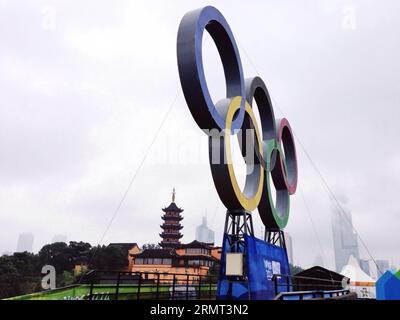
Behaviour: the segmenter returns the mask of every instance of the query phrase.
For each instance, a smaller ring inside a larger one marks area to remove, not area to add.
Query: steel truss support
[[[243,210],[239,211],[227,211],[226,215],[224,231],[227,236],[227,240],[229,245],[229,249],[224,253],[235,253],[235,252],[243,254],[243,276],[230,276],[229,279],[230,282],[228,296],[232,296],[232,284],[235,282],[244,282],[248,284],[248,276],[246,263],[247,249],[245,239],[245,235],[254,236],[253,222],[251,213]],[[249,292],[249,299],[250,297],[250,290]]]
[[[244,237],[245,235],[254,236],[254,231],[252,217],[251,213],[243,210],[244,211],[227,211],[226,216],[225,222],[224,233],[230,236],[230,246],[231,252],[242,252],[244,251],[239,249],[245,249],[245,242]]]
[[[268,242],[269,243],[280,247],[287,251],[286,246],[284,231],[280,230],[270,229],[266,229],[264,235],[264,241]]]

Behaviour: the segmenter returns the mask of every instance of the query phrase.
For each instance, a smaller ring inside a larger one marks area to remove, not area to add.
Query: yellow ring
[[[226,117],[226,127],[224,135],[224,142],[225,158],[227,163],[231,184],[237,199],[243,208],[244,209],[250,212],[257,208],[262,195],[264,179],[264,171],[261,165],[255,163],[254,166],[259,166],[258,182],[258,186],[250,185],[253,181],[249,181],[247,176],[244,191],[242,192],[236,179],[232,162],[231,145],[230,146],[231,134],[231,128],[234,116],[237,110],[240,109],[242,97],[238,96],[231,100],[228,109]],[[263,155],[262,146],[262,141],[255,116],[249,103],[245,100],[245,112],[250,118],[255,129],[259,153]],[[255,188],[257,192],[253,192]]]

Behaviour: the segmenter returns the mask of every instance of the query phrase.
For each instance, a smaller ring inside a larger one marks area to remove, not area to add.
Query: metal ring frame
[[[189,109],[195,121],[209,136],[209,154],[211,171],[216,189],[221,200],[229,211],[251,211],[257,208],[263,223],[268,229],[282,229],[287,225],[290,205],[290,195],[295,193],[298,179],[298,171],[295,145],[291,127],[286,118],[275,120],[273,108],[266,85],[260,77],[255,77],[244,80],[239,52],[232,31],[222,14],[214,7],[208,6],[187,13],[182,19],[178,30],[177,47],[178,68],[182,88]],[[210,96],[205,77],[202,58],[202,38],[206,29],[213,39],[221,58],[224,70],[227,90],[226,97],[214,104]],[[231,138],[237,134],[248,171],[243,192],[239,187],[233,168],[231,150]],[[261,133],[252,109],[253,101],[255,101],[261,118]],[[239,137],[242,132],[252,130],[252,138],[244,143]],[[276,200],[272,199],[271,189],[276,188]],[[251,143],[250,147],[251,151],[250,158],[246,153],[249,147],[246,143]]]

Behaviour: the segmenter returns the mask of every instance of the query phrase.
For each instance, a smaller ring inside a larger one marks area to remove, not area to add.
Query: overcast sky
[[[216,234],[217,243],[221,242],[225,212],[214,187],[208,163],[207,137],[197,127],[185,103],[179,83],[176,60],[176,36],[180,19],[187,11],[210,4],[216,6],[226,17],[237,40],[246,77],[260,75],[266,83],[273,99],[276,116],[285,116],[329,185],[352,213],[355,226],[375,259],[389,259],[392,264],[400,265],[400,227],[398,199],[400,180],[399,120],[400,86],[400,2],[395,0],[320,1],[117,1],[6,1],[0,0],[0,252],[15,251],[19,233],[30,232],[35,235],[34,250],[38,250],[56,234],[65,234],[69,240],[82,240],[95,244],[99,242],[130,182],[147,152],[148,156],[137,174],[126,198],[102,242],[159,242],[161,208],[170,204],[172,187],[177,188],[176,203],[184,209],[184,242],[194,240],[195,228],[205,213]],[[303,150],[297,145],[299,172],[298,192],[291,198],[291,211],[287,229],[293,237],[295,263],[307,267],[312,265],[317,255],[322,255],[327,266],[333,267],[331,220],[331,204],[329,196]],[[212,40],[204,38],[204,63],[211,93],[215,101],[224,97],[223,71]],[[260,237],[262,225],[258,215],[254,212],[255,232]],[[361,256],[368,257],[360,243]],[[301,193],[310,209],[308,214]],[[161,124],[155,143],[151,144]]]

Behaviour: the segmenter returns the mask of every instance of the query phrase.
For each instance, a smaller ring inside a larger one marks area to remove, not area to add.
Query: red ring
[[[282,171],[284,174],[284,180],[290,195],[296,192],[298,177],[298,172],[296,150],[292,130],[288,120],[284,118],[276,120],[277,135],[277,139],[278,143],[282,145],[285,155],[285,156],[280,157],[280,164]],[[286,170],[283,162],[283,161],[287,162],[286,163]]]

